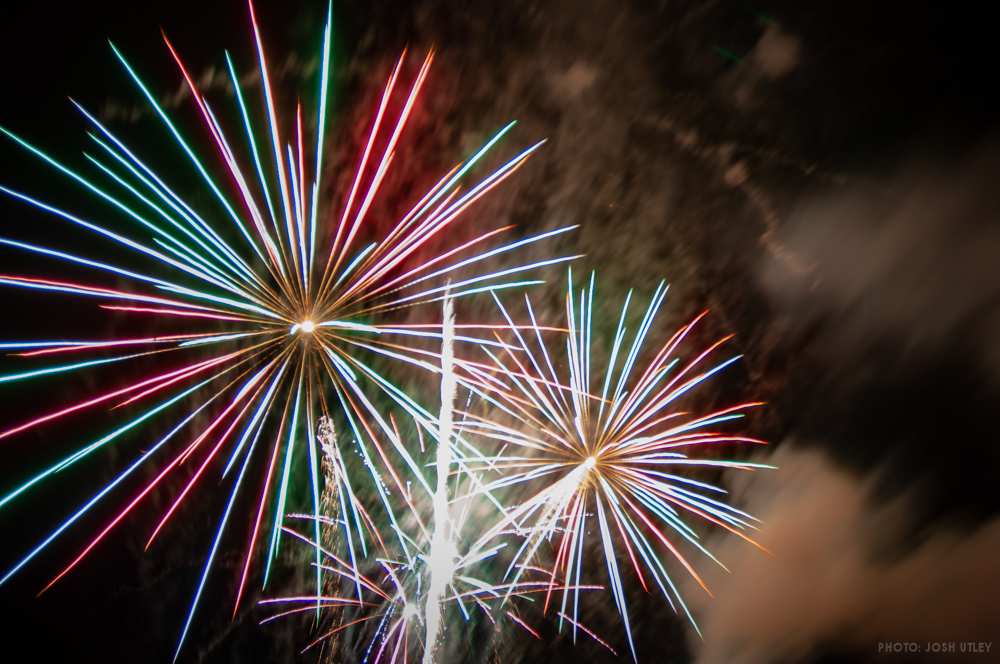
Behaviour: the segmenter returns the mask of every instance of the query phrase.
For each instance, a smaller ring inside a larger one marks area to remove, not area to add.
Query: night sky
[[[994,26],[977,10],[890,3],[619,2],[615,0],[364,2],[336,1],[331,170],[349,163],[386,73],[402,47],[439,49],[411,148],[402,157],[408,174],[448,164],[513,117],[521,145],[548,137],[543,150],[475,214],[509,219],[526,233],[578,222],[582,228],[561,246],[587,255],[578,269],[598,268],[606,296],[620,299],[630,286],[648,294],[662,277],[671,282],[670,322],[711,308],[710,333],[734,333],[743,362],[717,386],[720,402],[730,395],[769,402],[746,426],[772,445],[754,459],[781,466],[777,471],[724,479],[737,503],[763,520],[759,538],[772,555],[717,534],[709,542],[732,572],[708,574],[715,600],[686,587],[705,637],[700,639],[656,597],[630,596],[640,662],[997,661],[1000,656],[1000,443],[995,422],[1000,400],[1000,154]],[[246,6],[235,0],[200,2],[151,0],[122,8],[107,2],[9,4],[0,9],[3,94],[0,123],[79,165],[87,128],[66,97],[77,99],[154,152],[169,139],[150,117],[106,44],[111,37],[167,101],[181,83],[158,32],[163,27],[198,76],[221,70],[223,48],[247,71],[255,64]],[[32,652],[38,661],[169,662],[224,496],[207,491],[147,553],[142,550],[150,525],[179,488],[173,485],[128,519],[85,563],[39,599],[34,595],[121,506],[112,499],[0,589],[4,651]],[[241,543],[224,549],[181,661],[231,662],[316,661],[316,655],[298,655],[312,629],[306,620],[264,625],[251,601],[229,622]],[[0,567],[7,568],[131,457],[112,449],[0,511]],[[325,2],[257,2],[258,12],[282,93],[311,101]],[[116,330],[90,302],[2,287],[3,339],[106,336]],[[0,487],[5,490],[115,422],[100,415],[1,441]],[[0,385],[0,427],[105,385],[116,373],[106,370],[75,378]],[[0,143],[0,182],[85,213],[104,209],[7,142]],[[469,661],[614,661],[594,643],[556,639],[551,624],[542,643],[520,635],[469,656]],[[1,236],[85,250],[102,245],[4,197],[0,202]],[[2,273],[80,275],[8,249],[0,248]],[[620,624],[596,609],[592,621],[627,661]],[[290,559],[279,569],[279,583],[292,590],[302,581],[301,565]],[[198,121],[188,98],[172,110],[193,133]],[[887,642],[918,642],[919,653],[880,654]],[[989,654],[958,651],[965,642],[992,643]],[[923,653],[928,643],[955,644],[956,653]],[[16,371],[17,358],[2,358],[0,371]]]

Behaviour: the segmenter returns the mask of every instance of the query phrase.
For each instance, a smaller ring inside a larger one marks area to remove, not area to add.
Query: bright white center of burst
[[[407,603],[404,607],[402,613],[402,617],[404,621],[409,621],[416,617],[418,612],[418,608],[415,604]]]
[[[595,467],[597,462],[596,458],[594,456],[590,456],[585,459],[582,465],[583,469],[589,471]]]
[[[307,335],[315,331],[315,323],[309,319],[304,319],[299,325],[299,330]]]

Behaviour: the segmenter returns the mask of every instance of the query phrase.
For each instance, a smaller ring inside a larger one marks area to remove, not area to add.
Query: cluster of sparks
[[[425,567],[432,563],[423,555],[412,562],[379,558],[370,561],[368,574],[359,573],[357,566],[320,546],[323,558],[319,568],[358,591],[345,594],[287,596],[261,600],[261,606],[288,607],[263,619],[262,624],[293,615],[314,611],[316,607],[339,614],[329,629],[323,630],[303,647],[302,654],[348,630],[362,631],[368,625],[370,634],[361,660],[375,664],[386,662],[405,664],[414,652],[428,652],[426,624],[422,617],[427,599]],[[448,584],[451,589],[438,600],[441,610],[453,604],[467,621],[477,612],[495,627],[503,623],[515,625],[537,639],[543,638],[518,608],[506,603],[510,597],[525,599],[546,593],[550,585],[546,570],[526,565],[522,570],[527,577],[514,582],[501,584],[474,575],[476,566],[482,561],[481,557],[463,557],[457,562]],[[568,616],[561,616],[575,624],[597,642],[614,654],[613,648],[591,631]],[[283,527],[287,533],[310,546],[312,542],[308,536],[289,527]],[[574,590],[599,590],[600,586],[575,586]],[[289,515],[308,521],[313,518],[308,515]]]
[[[473,599],[492,622],[497,606],[505,618],[539,638],[539,633],[512,608],[514,601],[540,594],[543,614],[551,612],[577,636],[580,631],[613,653],[615,649],[580,621],[581,592],[609,591],[620,615],[630,651],[637,658],[626,595],[628,567],[646,593],[659,591],[675,612],[682,612],[697,632],[698,628],[668,567],[671,557],[710,595],[710,590],[675,541],[680,539],[718,565],[725,567],[706,547],[690,517],[722,528],[760,548],[747,533],[755,529],[755,517],[722,501],[725,489],[684,472],[688,468],[754,470],[774,466],[697,451],[705,448],[765,444],[759,439],[719,430],[720,425],[739,420],[762,402],[746,402],[697,414],[676,408],[686,395],[739,360],[739,355],[718,359],[730,335],[693,354],[684,350],[708,312],[703,312],[658,345],[647,363],[646,345],[668,291],[661,282],[630,335],[628,325],[632,292],[625,297],[604,366],[593,366],[596,276],[576,294],[569,274],[565,327],[541,326],[529,296],[523,298],[529,323],[517,325],[507,306],[494,296],[505,325],[494,331],[497,345],[479,347],[490,358],[486,364],[456,362],[454,379],[487,407],[456,411],[451,450],[459,456],[450,472],[449,548],[435,556],[435,541],[415,560],[429,569],[428,579],[444,566],[448,593],[435,600],[435,606],[457,605],[464,619],[469,620],[462,584],[475,588]],[[412,642],[402,632],[421,615],[404,609],[439,595],[419,588],[420,575],[410,564],[381,562],[394,590],[368,601],[375,609],[364,617],[341,622],[307,647],[369,619],[394,617],[389,630],[396,640],[388,651],[382,621],[369,646],[375,661],[406,661]],[[594,584],[584,565],[590,555],[592,530],[604,561],[606,586]],[[491,582],[469,577],[467,570],[485,562],[503,559],[507,570]],[[326,609],[357,605],[362,594],[324,597]],[[481,498],[497,512],[494,520],[469,519]],[[417,588],[409,587],[390,571],[391,564],[417,581]],[[436,630],[427,628],[418,649],[428,653]],[[269,599],[266,603],[307,602],[309,597]],[[465,438],[496,447],[493,452],[481,452]],[[484,365],[495,374],[490,381],[480,379]],[[565,377],[556,367],[569,369]]]
[[[702,368],[722,341],[682,365],[677,351],[700,317],[669,339],[641,372],[638,367],[667,289],[659,287],[630,344],[626,342],[627,298],[604,371],[591,371],[593,281],[575,297],[571,277],[565,328],[542,326],[526,296],[530,324],[517,325],[495,292],[543,283],[530,272],[578,257],[561,256],[491,271],[488,266],[527,245],[559,237],[573,226],[508,241],[512,226],[477,230],[461,241],[452,230],[470,206],[516,171],[542,143],[531,145],[470,185],[469,174],[514,126],[511,122],[441,177],[395,221],[370,222],[430,68],[432,51],[406,87],[406,52],[391,70],[347,190],[331,198],[322,186],[331,61],[331,21],[328,13],[311,141],[298,104],[291,123],[281,123],[257,20],[251,8],[266,129],[258,133],[232,60],[225,55],[241,127],[229,134],[169,40],[163,37],[189,92],[224,177],[217,176],[118,49],[112,50],[214,202],[213,209],[199,211],[91,112],[74,102],[90,125],[92,176],[65,163],[1,126],[12,141],[110,207],[115,223],[97,222],[2,185],[1,191],[141,258],[149,269],[140,271],[55,248],[0,236],[0,245],[93,270],[103,278],[90,284],[23,275],[0,274],[3,285],[102,300],[101,309],[146,326],[165,323],[203,326],[163,335],[81,340],[47,339],[2,342],[0,348],[47,364],[0,376],[0,384],[70,374],[110,364],[156,360],[158,371],[0,429],[1,440],[99,409],[132,407],[125,421],[0,496],[0,508],[72,465],[165,419],[167,433],[143,444],[141,453],[0,576],[2,585],[118,488],[150,467],[156,472],[46,586],[68,574],[156,489],[186,469],[186,480],[150,532],[148,548],[213,468],[229,483],[229,494],[176,647],[179,655],[240,494],[257,490],[246,524],[234,617],[257,562],[265,585],[285,534],[306,541],[314,550],[315,593],[265,602],[303,604],[273,617],[326,608],[358,612],[312,643],[355,625],[377,624],[366,660],[405,661],[416,640],[408,628],[422,621],[421,602],[468,613],[477,606],[490,621],[509,620],[537,636],[509,600],[543,594],[545,612],[560,593],[558,618],[612,649],[578,621],[579,593],[603,588],[580,583],[589,525],[596,524],[612,595],[635,654],[618,553],[625,552],[642,587],[655,583],[671,604],[687,610],[663,563],[665,550],[702,582],[668,535],[669,530],[711,557],[683,516],[693,515],[745,537],[753,518],[711,496],[721,488],[671,471],[684,466],[755,468],[761,464],[688,456],[693,448],[761,441],[712,429],[758,404],[746,403],[695,417],[674,409],[675,401],[738,358]],[[382,372],[379,365],[408,366],[442,375],[442,401],[452,400],[459,385],[469,394],[468,407],[444,424]],[[502,322],[461,325],[403,322],[400,311],[488,291],[499,304]],[[470,505],[481,499],[499,514],[493,525],[478,525],[463,553],[449,547],[446,578],[426,581],[442,546],[457,547]],[[412,419],[423,452],[423,435],[439,444],[437,486],[388,409]],[[291,489],[304,476],[309,488],[308,534],[286,529]],[[504,551],[510,538],[519,539],[503,580],[476,578],[471,569]],[[569,379],[560,377],[551,343],[564,336]],[[351,595],[326,594],[330,579],[349,581]],[[322,544],[323,524],[339,533],[335,552]],[[453,343],[486,355],[482,362],[453,354]],[[323,423],[335,422],[345,436],[322,441]],[[363,460],[363,471],[354,473],[342,440]],[[323,515],[321,493],[334,496],[338,513]],[[508,496],[527,490],[531,497],[511,504]],[[555,554],[548,567],[540,562],[549,547]],[[128,281],[129,287],[111,287],[108,279]],[[423,347],[438,339],[440,353]]]

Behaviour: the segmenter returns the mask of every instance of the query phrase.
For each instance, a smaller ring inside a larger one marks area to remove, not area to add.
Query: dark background
[[[780,447],[822,450],[834,467],[861,481],[877,472],[873,501],[907,495],[913,504],[892,555],[901,556],[943,528],[962,537],[992,522],[1000,505],[995,485],[1000,465],[995,419],[1000,387],[998,240],[996,56],[992,26],[976,9],[899,3],[776,3],[566,2],[377,3],[341,2],[335,6],[335,111],[350,122],[383,78],[386,65],[404,45],[440,48],[428,102],[441,112],[423,125],[447,146],[514,116],[522,120],[520,140],[553,139],[499,208],[532,228],[579,220],[585,225],[577,241],[614,292],[630,278],[644,289],[662,275],[677,283],[681,311],[711,306],[718,329],[737,332],[750,393],[771,402],[767,415],[753,426]],[[4,64],[0,124],[77,163],[85,124],[65,99],[70,95],[134,131],[159,130],[146,118],[127,115],[141,104],[105,42],[110,36],[165,96],[180,83],[158,34],[164,27],[195,73],[220,62],[225,47],[245,69],[254,63],[248,17],[242,2],[150,2],[119,7],[107,2],[6,5],[0,12],[0,59]],[[0,590],[0,627],[7,652],[33,652],[44,661],[166,661],[173,649],[220,504],[208,503],[143,556],[142,541],[155,506],[134,517],[59,586],[36,600],[35,593],[79,548],[89,530],[82,524]],[[211,581],[183,658],[189,661],[289,661],[303,640],[302,625],[258,628],[252,605],[229,624],[234,568]],[[0,512],[0,564],[5,568],[129,457],[104,453]],[[36,330],[83,337],[109,331],[91,303],[4,288],[1,293],[4,339],[28,338]],[[258,9],[272,63],[297,55],[280,84],[285,90],[313,89],[295,73],[317,52],[325,8],[320,2],[259,2]],[[3,441],[0,487],[10,486],[105,423],[89,422]],[[686,661],[701,649],[666,608],[647,601],[635,615],[641,660]],[[0,146],[0,181],[71,209],[97,207],[10,144]],[[116,379],[110,370],[74,381],[50,380],[37,386],[0,385],[1,421],[19,420],[49,399]],[[39,214],[6,200],[0,202],[1,235],[67,246],[93,245]],[[870,641],[823,635],[803,651],[776,652],[775,659],[832,662],[874,658]],[[767,34],[796,39],[798,48],[790,70],[771,76],[758,58]],[[573,648],[565,638],[549,649],[523,645],[522,659],[604,656],[589,643]],[[4,249],[0,261],[4,273],[52,275],[41,263]],[[983,595],[997,595],[996,573],[980,580]],[[222,570],[239,565],[236,544],[221,560]],[[978,596],[962,607],[972,615],[989,609]],[[115,512],[107,510],[84,521],[93,529]],[[163,134],[137,140],[155,149]],[[996,632],[967,637],[992,641]]]

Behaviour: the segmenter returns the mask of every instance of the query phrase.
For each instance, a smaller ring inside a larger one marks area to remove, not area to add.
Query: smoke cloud
[[[834,647],[855,659],[885,661],[879,643],[916,642],[921,652],[900,657],[899,661],[936,660],[942,655],[923,652],[929,642],[956,643],[955,662],[964,659],[959,647],[965,642],[992,642],[995,650],[1000,629],[1000,596],[991,590],[1000,586],[996,555],[1000,547],[1000,520],[993,520],[967,532],[940,522],[913,529],[914,497],[908,494],[883,504],[876,498],[881,472],[861,478],[835,465],[824,453],[785,445],[768,459],[781,470],[741,477],[734,490],[739,500],[764,522],[756,539],[774,553],[769,556],[732,538],[719,542],[713,549],[732,572],[718,571],[708,583],[717,593],[713,600],[693,589],[689,592],[705,638],[690,640],[700,662],[759,663],[803,660]],[[965,658],[983,657],[966,653]]]
[[[761,272],[764,289],[781,311],[789,313],[800,329],[824,323],[823,341],[831,351],[853,356],[865,346],[890,340],[899,358],[908,361],[949,347],[968,347],[980,356],[995,376],[1000,377],[1000,358],[995,341],[1000,331],[1000,281],[996,275],[997,258],[1000,254],[1000,224],[995,223],[1000,200],[993,177],[1000,165],[1000,149],[989,145],[953,161],[930,165],[915,163],[890,176],[857,182],[799,207],[783,225],[779,239],[813,268],[807,275],[792,274],[781,262],[767,261]]]

